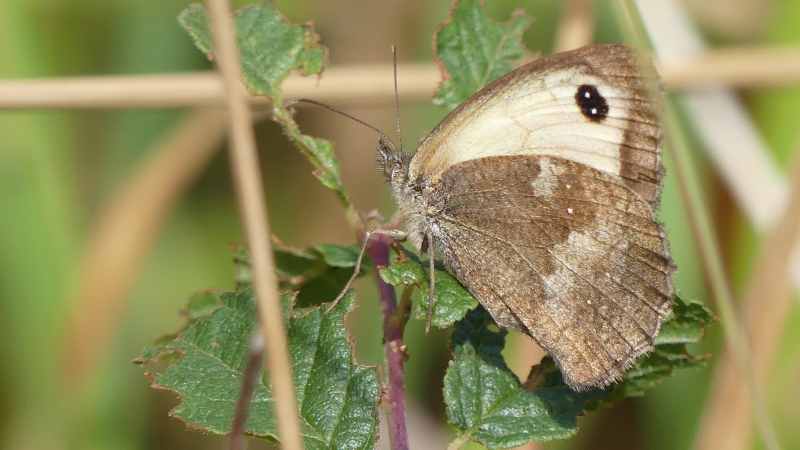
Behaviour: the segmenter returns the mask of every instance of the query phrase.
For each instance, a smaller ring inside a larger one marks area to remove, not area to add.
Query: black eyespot
[[[576,102],[581,111],[586,118],[594,122],[601,122],[607,117],[609,109],[608,105],[605,99],[598,91],[595,85],[580,85],[575,96]]]

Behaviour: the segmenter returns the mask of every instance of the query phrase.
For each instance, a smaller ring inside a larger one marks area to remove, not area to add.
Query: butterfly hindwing
[[[648,204],[622,182],[598,170],[561,158],[546,156],[501,156],[471,160],[455,165],[444,172],[430,197],[438,200],[430,205],[437,210],[434,240],[457,277],[474,294],[501,325],[527,332],[549,352],[562,370],[568,383],[575,388],[606,385],[621,377],[637,356],[651,350],[662,320],[671,310],[673,289],[671,279],[674,268],[670,260],[664,233]]]

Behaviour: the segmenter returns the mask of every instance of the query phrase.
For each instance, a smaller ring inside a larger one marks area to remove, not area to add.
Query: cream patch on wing
[[[527,78],[503,88],[487,99],[464,111],[436,136],[430,136],[420,149],[430,156],[426,159],[420,158],[412,162],[411,178],[423,172],[428,179],[435,179],[450,166],[472,159],[504,155],[552,155],[571,160],[617,176],[620,174],[620,146],[624,139],[629,107],[625,89],[604,85],[601,78],[585,73],[584,66],[544,74],[534,78]],[[594,85],[605,99],[609,108],[607,117],[599,122],[592,122],[580,111],[575,96],[580,85]]]
[[[550,196],[554,190],[558,187],[560,183],[558,177],[564,173],[564,169],[563,165],[553,164],[549,158],[542,158],[539,164],[540,168],[540,172],[530,183],[536,196]],[[566,189],[570,188],[568,184]]]

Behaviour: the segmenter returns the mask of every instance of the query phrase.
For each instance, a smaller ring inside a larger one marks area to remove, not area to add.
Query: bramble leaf
[[[445,79],[434,96],[433,103],[452,110],[476,92],[497,78],[509,72],[515,67],[512,63],[521,59],[525,54],[526,50],[522,40],[522,35],[532,22],[520,11],[515,12],[511,20],[506,23],[497,22],[489,16],[483,4],[478,0],[461,0],[452,7],[449,20],[443,23],[435,33],[435,40],[436,58]]]
[[[371,449],[377,446],[377,406],[380,394],[378,369],[357,365],[353,359],[353,350],[344,327],[345,316],[355,305],[354,294],[349,294],[328,314],[324,308],[294,308],[291,295],[285,295],[282,301],[287,328],[294,380],[306,448],[323,449]],[[144,350],[136,362],[144,365],[177,354],[177,360],[160,373],[148,373],[155,388],[173,391],[181,397],[181,403],[171,412],[191,426],[220,434],[229,433],[241,386],[251,334],[257,329],[258,322],[252,290],[220,293],[204,292],[192,298],[189,308],[191,318],[185,329],[171,339]],[[247,434],[277,440],[276,419],[269,382],[262,381],[256,384],[246,428]],[[209,307],[216,302],[216,310]]]
[[[449,273],[437,268],[435,272],[434,305],[431,323],[438,327],[444,328],[452,326],[455,322],[463,318],[468,311],[475,308],[478,304],[477,300]],[[405,261],[393,264],[388,267],[380,269],[380,276],[387,283],[395,286],[404,285],[416,285],[420,290],[420,300],[414,309],[414,317],[423,320],[427,320],[429,298],[430,278],[429,268],[428,264],[421,264],[416,255],[406,251],[404,255]]]
[[[178,22],[191,36],[196,47],[206,54],[211,60],[213,57],[213,43],[210,25],[210,21],[207,13],[201,4],[196,3],[188,6],[178,15]]]
[[[340,294],[355,270],[359,248],[355,245],[347,247],[329,244],[325,244],[304,250],[297,249],[286,245],[273,236],[273,247],[280,290],[296,292],[295,305],[305,307],[331,301]],[[237,248],[234,258],[237,264],[237,282],[241,288],[249,286],[251,278],[249,260],[246,251],[242,248]],[[367,272],[363,266],[371,264],[369,257],[365,255],[362,261],[362,269],[359,274]]]
[[[524,389],[516,376],[507,366],[500,353],[504,345],[506,331],[497,329],[489,314],[482,308],[477,308],[456,324],[451,343],[454,358],[447,370],[444,381],[444,394],[449,422],[458,430],[457,441],[462,442],[471,439],[483,444],[490,448],[507,448],[519,446],[532,440],[542,441],[567,438],[577,432],[576,417],[582,414],[584,405],[591,398],[602,395],[602,391],[577,393],[563,383],[557,370],[550,370],[544,377],[545,382],[532,391]]]
[[[284,245],[275,246],[276,262],[282,289],[298,292],[296,303],[299,306],[310,306],[332,301],[341,293],[354,271],[359,249],[357,245],[346,247],[329,244],[325,244],[302,251]],[[287,270],[293,266],[299,269],[298,264],[305,266],[303,271],[293,271]],[[369,264],[368,256],[365,257],[361,265]],[[361,275],[367,272],[362,266]]]
[[[237,11],[235,15],[235,26],[242,67],[242,74],[248,87],[255,93],[262,94],[274,101],[280,99],[280,86],[284,79],[295,69],[301,69],[305,75],[318,74],[322,72],[326,55],[326,49],[318,43],[319,37],[310,26],[293,25],[268,2],[258,5],[249,6]],[[181,12],[178,18],[180,24],[189,32],[198,48],[212,59],[214,50],[208,15],[201,4],[192,4]]]
[[[702,341],[705,331],[705,325],[715,321],[713,314],[702,303],[695,301],[690,301],[683,299],[680,295],[676,295],[672,316],[680,320],[671,320],[668,318],[662,326],[659,334],[655,340],[656,345],[669,344],[683,344],[696,343]]]
[[[504,344],[505,329],[498,331],[487,312],[482,307],[469,312],[465,318],[456,324],[451,343],[454,356],[445,376],[444,392],[449,422],[458,430],[456,441],[474,440],[492,448],[507,448],[521,445],[532,440],[542,441],[566,438],[577,432],[577,416],[624,397],[639,396],[665,378],[673,375],[676,368],[702,368],[706,358],[689,355],[686,343],[698,342],[704,331],[704,327],[714,320],[709,310],[697,302],[688,302],[676,296],[675,313],[666,319],[664,326],[672,329],[670,341],[679,341],[683,343],[657,343],[655,351],[638,359],[634,367],[629,370],[621,382],[602,390],[598,389],[586,392],[575,392],[564,383],[560,373],[548,356],[533,368],[524,386],[506,365],[500,353]]]

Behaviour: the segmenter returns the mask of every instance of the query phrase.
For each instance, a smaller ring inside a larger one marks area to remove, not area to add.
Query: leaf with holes
[[[258,5],[248,6],[235,13],[235,26],[242,67],[242,73],[248,86],[252,92],[262,94],[280,105],[280,85],[293,70],[301,69],[305,75],[321,73],[325,63],[327,50],[318,43],[319,37],[310,26],[293,25],[268,2]],[[212,58],[214,51],[208,15],[201,4],[192,4],[181,12],[178,19],[180,24],[189,32],[198,48]]]

